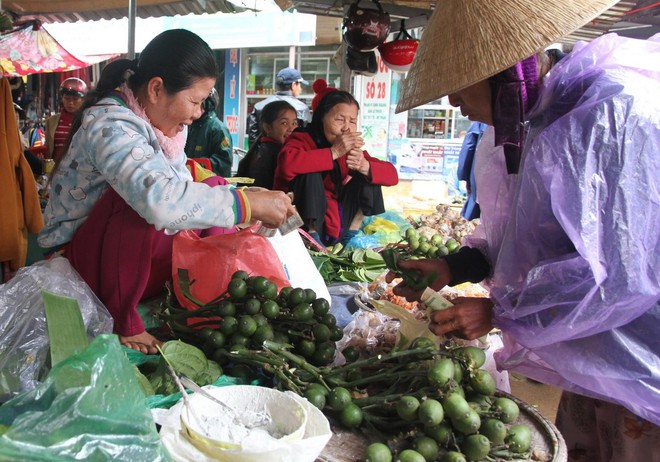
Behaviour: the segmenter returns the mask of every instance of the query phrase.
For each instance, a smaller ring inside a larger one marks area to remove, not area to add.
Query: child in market
[[[237,176],[254,178],[253,186],[272,189],[278,154],[285,141],[298,126],[298,121],[296,111],[290,103],[284,100],[278,100],[268,104],[263,108],[260,116],[261,134],[239,164]]]

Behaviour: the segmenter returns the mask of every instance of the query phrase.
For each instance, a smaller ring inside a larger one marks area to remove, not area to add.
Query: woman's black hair
[[[104,67],[95,89],[88,93],[82,106],[76,115],[64,146],[62,156],[57,160],[53,172],[58,168],[59,164],[66,155],[73,136],[81,126],[82,111],[96,104],[126,81],[131,90],[135,93],[155,77],[160,77],[166,90],[171,95],[191,87],[198,80],[204,78],[217,78],[218,70],[213,51],[206,42],[193,32],[183,29],[173,29],[161,33],[151,40],[135,60],[121,59],[115,60]]]
[[[218,72],[216,61],[212,50],[207,43],[194,33],[184,29],[174,29],[162,33],[155,37],[140,53],[135,74],[130,77],[129,84],[133,90],[140,88],[154,77],[162,77],[167,93],[177,93],[192,86],[199,79],[208,77],[216,79]]]
[[[204,113],[208,113],[216,111],[219,106],[220,99],[217,89],[213,87],[208,97],[202,102],[202,106],[204,111]]]
[[[309,125],[309,133],[319,147],[329,147],[330,144],[325,137],[323,126],[323,118],[335,105],[343,103],[357,106],[358,111],[360,107],[358,102],[352,94],[346,91],[340,90],[333,90],[326,93],[322,98],[313,114],[311,123]]]
[[[249,176],[248,170],[253,158],[258,150],[261,143],[261,138],[265,133],[263,129],[263,124],[273,124],[277,119],[280,113],[285,110],[290,110],[296,113],[295,108],[290,103],[285,100],[277,100],[267,104],[267,105],[262,108],[259,119],[260,132],[255,143],[250,148],[239,164],[237,176]]]
[[[267,104],[267,105],[262,108],[260,115],[260,123],[261,133],[264,134],[263,124],[267,124],[271,125],[275,122],[282,111],[287,110],[291,110],[296,113],[295,109],[290,103],[285,100],[277,100]]]
[[[551,68],[567,55],[567,54],[560,50],[555,48],[553,48],[545,50],[545,54],[550,58],[550,68]]]

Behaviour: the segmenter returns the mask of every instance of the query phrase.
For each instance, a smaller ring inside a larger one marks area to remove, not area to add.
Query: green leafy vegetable
[[[56,294],[42,289],[42,296],[44,303],[51,353],[51,358],[52,366],[74,354],[84,350],[88,343],[87,335],[79,305],[76,299]]]
[[[155,394],[153,387],[151,383],[147,377],[143,374],[142,374],[137,366],[133,365],[135,375],[140,386],[142,390],[146,396],[150,396]]]
[[[327,253],[320,252],[309,250],[310,255],[321,275],[326,283],[335,281],[364,282],[370,282],[377,278],[386,268],[386,266],[381,255],[372,249],[366,249],[360,248],[352,250],[346,250],[340,246],[335,246]]]
[[[436,273],[434,272],[423,277],[415,270],[401,268],[398,263],[406,257],[395,247],[388,246],[381,251],[381,255],[385,262],[389,270],[399,274],[407,285],[416,290],[422,290],[430,286],[436,277]]]
[[[165,355],[177,373],[188,377],[195,382],[202,386],[212,383],[220,377],[222,370],[218,364],[213,361],[208,360],[202,350],[194,346],[178,340],[166,342],[161,348],[163,355]],[[179,390],[170,375],[165,359],[162,356],[155,371],[147,377],[153,388],[154,393],[168,395]]]

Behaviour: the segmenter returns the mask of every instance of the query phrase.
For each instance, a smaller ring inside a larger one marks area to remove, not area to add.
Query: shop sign
[[[458,188],[457,172],[458,162],[461,147],[461,143],[452,142],[447,140],[436,140],[391,139],[389,147],[389,160],[393,162],[397,168],[400,178],[405,179],[442,178],[448,185],[450,190]]]
[[[231,136],[233,146],[238,146],[239,124],[239,98],[240,92],[238,86],[239,81],[240,59],[241,50],[233,48],[226,50],[225,55],[224,102],[223,109],[224,119]]]
[[[391,72],[384,63],[379,55],[377,56],[378,66],[378,71],[373,77],[358,76],[359,82],[356,82],[360,105],[360,119],[359,126],[365,141],[365,150],[372,156],[381,159],[387,159],[390,94],[390,82]]]
[[[227,14],[223,13],[164,17],[136,18],[135,33],[135,51],[140,53],[153,37],[166,30],[181,28],[191,30],[200,36],[214,49],[287,46],[314,46],[316,39],[316,16],[297,12],[264,11]],[[113,20],[81,21],[74,23],[55,23],[46,25],[48,30],[62,46],[75,56],[89,56],[107,54],[126,53],[128,49],[128,39],[129,23],[127,18]]]

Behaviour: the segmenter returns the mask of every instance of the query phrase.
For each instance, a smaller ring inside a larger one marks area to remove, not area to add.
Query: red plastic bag
[[[238,270],[245,270],[251,275],[265,277],[276,283],[279,289],[290,284],[283,266],[276,252],[267,238],[254,232],[259,225],[255,225],[232,234],[216,235],[201,238],[193,231],[184,231],[177,234],[173,242],[173,257],[172,266],[174,291],[180,304],[191,311],[197,307],[193,302],[184,296],[180,286],[179,269],[187,270],[190,283],[190,294],[197,300],[205,304],[220,296],[226,289],[233,273]]]

